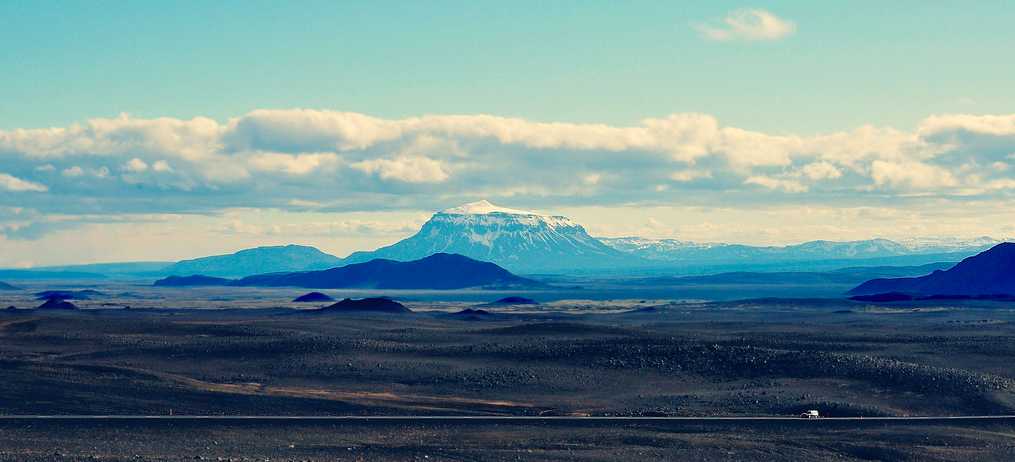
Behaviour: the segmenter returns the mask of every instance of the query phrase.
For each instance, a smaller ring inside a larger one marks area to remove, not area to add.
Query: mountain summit
[[[485,199],[440,211],[432,216],[416,234],[397,243],[369,252],[355,252],[346,259],[347,263],[362,262],[380,258],[402,261],[416,260],[436,253],[453,253],[467,256],[474,259],[493,262],[514,271],[534,271],[575,268],[601,268],[637,259],[604,244],[588,234],[584,228],[567,217],[548,215],[496,206]]]

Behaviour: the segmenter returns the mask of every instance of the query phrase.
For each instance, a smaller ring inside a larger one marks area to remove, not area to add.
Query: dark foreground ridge
[[[1015,243],[1006,243],[997,245],[977,255],[967,258],[948,270],[938,270],[928,275],[919,277],[875,279],[866,282],[851,290],[850,295],[864,295],[897,293],[921,296],[988,296],[995,297],[1007,294],[1015,294]]]

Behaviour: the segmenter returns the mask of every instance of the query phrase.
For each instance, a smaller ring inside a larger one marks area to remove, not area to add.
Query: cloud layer
[[[739,9],[730,12],[720,23],[702,24],[694,25],[703,38],[714,41],[765,41],[778,40],[791,35],[796,31],[796,24],[792,21],[781,18],[770,12],[762,9]]]
[[[708,114],[677,114],[644,120],[633,126],[534,121],[489,115],[431,115],[401,119],[384,119],[357,113],[292,109],[258,110],[230,120],[116,117],[95,119],[68,127],[0,131],[0,206],[23,211],[16,216],[0,216],[0,232],[10,238],[34,237],[54,227],[52,217],[59,216],[62,227],[84,216],[191,213],[212,214],[236,207],[298,211],[363,211],[393,209],[428,210],[482,197],[545,208],[620,204],[757,205],[818,204],[829,207],[920,200],[1005,200],[1015,191],[1015,115],[937,115],[926,118],[912,131],[870,126],[819,135],[770,134],[724,125]]]

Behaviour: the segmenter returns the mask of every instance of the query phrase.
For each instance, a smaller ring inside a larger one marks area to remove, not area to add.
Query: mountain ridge
[[[224,254],[179,261],[167,267],[163,272],[167,275],[176,275],[183,276],[192,275],[215,276],[246,276],[256,274],[318,270],[343,265],[343,259],[323,252],[314,247],[294,244],[279,246],[264,246],[241,250],[230,254]]]
[[[297,287],[316,289],[338,289],[342,288],[407,290],[411,289],[432,290],[446,290],[479,287],[535,287],[543,285],[530,279],[520,277],[493,263],[480,261],[456,254],[435,254],[422,259],[406,262],[381,259],[375,259],[368,262],[351,264],[324,270],[259,274],[236,279],[227,279],[196,275],[182,277],[172,276],[156,281],[153,285],[181,287],[187,286],[216,285],[234,286]]]
[[[1008,294],[1015,294],[1015,243],[1004,242],[976,255],[966,258],[948,270],[937,270],[924,276],[904,278],[885,278],[869,280],[850,290],[849,295],[871,295],[887,293],[894,293],[928,295],[969,295],[974,296]]]

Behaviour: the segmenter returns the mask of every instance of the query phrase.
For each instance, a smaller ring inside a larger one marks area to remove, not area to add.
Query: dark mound
[[[324,313],[349,312],[384,313],[401,314],[411,313],[413,312],[401,304],[388,298],[367,298],[355,300],[348,298],[316,311]]]
[[[1015,294],[1015,243],[1006,243],[997,245],[977,255],[965,259],[950,269],[943,271],[939,270],[923,277],[875,279],[866,282],[851,290],[849,294],[856,295],[882,294],[892,292],[921,295],[970,295],[974,296]]]
[[[316,302],[321,302],[334,301],[334,298],[322,293],[318,292],[310,292],[294,299],[293,302],[301,303]]]
[[[539,303],[532,299],[527,298],[518,296],[510,296],[502,298],[491,303],[488,305],[535,305]]]
[[[889,302],[910,301],[915,300],[913,296],[908,294],[897,292],[887,292],[889,293],[884,293],[868,295],[859,295],[850,297],[851,300],[869,302]]]
[[[0,290],[19,290],[19,288],[17,287],[4,282],[0,281]]]
[[[489,311],[478,309],[467,308],[460,311],[452,314],[456,315],[479,316],[483,316],[492,315]]]
[[[7,311],[16,311],[17,309],[18,308],[12,305],[6,308]]]
[[[192,275],[190,276],[170,276],[156,281],[153,286],[166,287],[204,286],[224,286],[232,284],[234,281],[229,279],[200,275]]]
[[[495,314],[485,310],[479,309],[467,308],[458,312],[448,314],[445,316],[459,320],[472,321],[476,321],[495,317]]]
[[[44,310],[78,310],[78,307],[72,303],[62,299],[53,297],[46,300],[46,302],[37,307],[37,309]]]
[[[86,289],[77,291],[67,290],[53,290],[38,292],[34,294],[37,300],[46,300],[55,298],[65,300],[87,300],[95,296],[100,296],[104,295],[103,293],[92,289]]]
[[[315,288],[362,288],[385,289],[430,289],[445,290],[475,287],[502,287],[535,286],[539,283],[513,274],[493,263],[478,261],[461,255],[440,253],[419,260],[404,262],[381,259],[320,271],[265,274],[246,277],[233,284],[240,286],[285,286]]]

